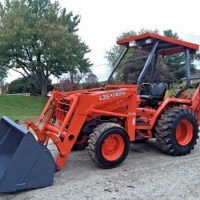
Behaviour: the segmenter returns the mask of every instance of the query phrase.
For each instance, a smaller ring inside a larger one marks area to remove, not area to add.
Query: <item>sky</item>
[[[116,42],[116,37],[120,35],[123,32],[132,31],[138,31],[143,28],[152,29],[158,29],[162,35],[163,30],[171,29],[175,32],[177,32],[180,38],[189,42],[200,44],[200,0],[127,0],[59,0],[60,5],[70,11],[81,16],[81,21],[79,25],[79,31],[78,33],[82,40],[90,47],[91,51],[88,55],[93,64],[92,70],[97,75],[100,80],[108,78],[109,69],[108,62],[105,58],[105,52],[110,50]]]
[[[184,40],[195,43],[200,44],[200,0],[127,0],[58,0],[62,8],[66,8],[68,12],[72,11],[76,15],[81,15],[81,20],[78,33],[80,37],[89,47],[91,51],[87,56],[93,64],[92,69],[93,73],[96,74],[99,80],[106,80],[109,74],[110,69],[108,65],[108,62],[105,58],[105,52],[110,50],[116,43],[116,37],[120,35],[123,32],[132,31],[138,31],[143,28],[148,29],[158,29],[162,35],[163,30],[170,29],[178,33],[179,37]]]

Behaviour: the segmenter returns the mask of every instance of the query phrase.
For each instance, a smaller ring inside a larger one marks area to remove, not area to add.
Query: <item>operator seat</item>
[[[157,84],[153,84],[151,87],[151,89],[150,94],[146,94],[148,95],[144,94],[140,95],[140,98],[146,100],[159,101],[163,101],[165,94],[165,93],[167,89],[167,84],[165,83],[155,83]]]

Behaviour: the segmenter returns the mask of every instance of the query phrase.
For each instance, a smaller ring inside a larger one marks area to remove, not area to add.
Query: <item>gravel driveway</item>
[[[88,155],[86,150],[81,151],[71,152],[70,156],[63,170],[55,174],[53,186],[40,189],[37,189],[10,194],[0,194],[0,200],[8,200],[12,199],[17,200],[39,199],[58,200],[67,199],[74,200],[89,200],[98,199],[107,200],[124,199],[128,200],[131,199],[140,200],[144,199],[153,200],[191,200],[195,200],[200,199],[200,145],[197,143],[195,150],[190,155],[179,157],[174,157],[163,154],[158,150],[153,141],[148,141],[150,142],[131,144],[130,150],[129,154],[125,161],[118,167],[110,170],[104,170],[97,167],[91,160]]]

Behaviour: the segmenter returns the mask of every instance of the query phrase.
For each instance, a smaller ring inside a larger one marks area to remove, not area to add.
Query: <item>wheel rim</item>
[[[185,145],[189,144],[192,139],[193,133],[193,127],[191,123],[187,120],[182,120],[178,125],[176,131],[176,136],[177,142],[181,145],[185,146]]]
[[[121,135],[117,134],[111,134],[113,135],[109,135],[104,141],[102,145],[102,154],[105,159],[111,161],[117,160],[123,153],[125,146],[125,144],[123,139]]]

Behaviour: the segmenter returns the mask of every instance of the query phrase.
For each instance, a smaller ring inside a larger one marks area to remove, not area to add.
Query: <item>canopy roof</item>
[[[122,39],[117,41],[117,44],[125,46],[129,46],[134,48],[143,50],[147,51],[151,51],[152,46],[154,45],[156,41],[159,41],[159,46],[158,44],[157,50],[158,54],[163,55],[170,55],[178,53],[184,52],[186,48],[190,49],[191,54],[192,53],[198,50],[199,50],[199,45],[172,38],[151,33],[147,33],[140,35]]]

